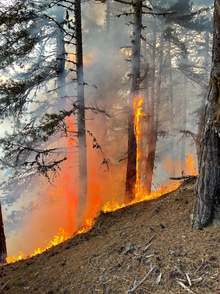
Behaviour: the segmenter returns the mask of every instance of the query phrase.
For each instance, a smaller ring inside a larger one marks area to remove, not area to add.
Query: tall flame
[[[135,115],[134,118],[134,128],[136,139],[136,179],[135,190],[135,194],[138,195],[143,191],[141,176],[141,168],[142,148],[142,132],[141,128],[142,124],[142,120],[145,115],[143,109],[144,102],[144,98],[141,96],[135,96],[134,99],[133,106]]]
[[[135,198],[130,202],[124,201],[116,198],[103,204],[101,204],[97,191],[99,191],[99,186],[93,178],[95,171],[93,166],[91,167],[89,185],[90,194],[88,197],[88,203],[85,216],[84,224],[77,232],[73,222],[74,216],[74,210],[77,204],[73,194],[74,192],[69,185],[71,181],[71,171],[69,169],[68,161],[63,167],[61,176],[58,180],[57,190],[55,192],[62,195],[62,197],[66,197],[68,223],[69,225],[65,228],[60,229],[59,231],[45,246],[36,248],[32,253],[26,254],[21,252],[16,256],[9,256],[6,262],[11,263],[40,254],[54,246],[58,245],[74,235],[85,233],[93,227],[97,214],[100,210],[105,213],[114,211],[140,202],[153,200],[158,198],[177,189],[181,183],[180,181],[169,181],[150,193],[145,193],[141,177],[141,161],[144,154],[144,150],[142,146],[143,136],[142,123],[145,115],[143,107],[144,105],[144,98],[138,95],[134,100],[133,106],[135,115],[134,120],[134,128],[137,146],[137,151],[136,172],[137,172],[135,188]],[[190,175],[197,175],[196,165],[192,154],[188,154],[184,163],[185,172]],[[73,151],[74,140],[69,138],[67,141],[67,150],[69,153],[69,161],[74,161],[72,149]],[[74,124],[70,117],[66,122],[70,132],[74,133]],[[170,162],[167,158],[165,165],[169,166]],[[54,193],[54,189],[53,189],[48,193]],[[183,166],[179,161],[177,164]]]

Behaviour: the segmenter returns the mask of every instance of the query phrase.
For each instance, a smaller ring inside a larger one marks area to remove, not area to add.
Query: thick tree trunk
[[[193,228],[201,228],[206,226],[213,222],[220,222],[220,0],[215,0],[214,17],[214,29],[213,52],[213,64],[210,83],[210,91],[205,111],[204,122],[204,127],[202,133],[202,138],[199,165],[199,175],[196,189],[197,197],[194,211]]]
[[[1,206],[1,202],[0,205],[0,264],[5,263],[6,263],[7,252],[6,245],[6,240],[4,230],[3,220]]]
[[[76,64],[77,86],[77,94],[78,102],[77,100],[78,110],[77,120],[78,128],[79,155],[79,188],[78,209],[80,215],[85,207],[87,196],[87,158],[86,135],[85,109],[84,83],[83,57],[82,34],[81,11],[81,0],[75,0],[75,26],[76,48]]]
[[[128,157],[126,177],[126,194],[129,200],[130,199],[134,198],[134,190],[136,182],[136,166],[137,148],[137,144],[135,135],[134,124],[134,108],[133,106],[134,102],[134,98],[139,95],[140,83],[140,70],[141,40],[142,18],[142,0],[136,0],[133,6],[134,8],[134,21],[133,19],[134,24],[132,44],[132,71],[131,76],[132,80],[131,84],[130,99],[129,120],[128,125]]]
[[[197,153],[198,163],[200,159],[201,143],[202,133],[203,129],[203,125],[205,117],[205,111],[206,107],[205,102],[206,104],[206,98],[208,94],[207,92],[207,88],[205,88],[202,95],[203,95],[201,110],[199,117],[198,129],[197,142]],[[207,84],[208,86],[209,74],[210,69],[209,65],[210,51],[209,53],[210,43],[210,39],[209,32],[206,32],[205,37],[205,47],[204,64],[205,70],[207,75],[206,76],[207,80]]]

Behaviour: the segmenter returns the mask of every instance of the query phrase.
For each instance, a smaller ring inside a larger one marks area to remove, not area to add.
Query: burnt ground
[[[86,234],[73,238],[41,255],[15,264],[5,266],[0,268],[0,293],[9,293],[13,294],[26,293],[46,293],[50,294],[61,293],[83,293],[165,293],[194,293],[215,294],[220,293],[220,228],[213,226],[201,231],[191,230],[190,217],[193,207],[193,183],[183,186],[177,191],[158,201],[142,203],[116,212],[100,216],[94,228]]]

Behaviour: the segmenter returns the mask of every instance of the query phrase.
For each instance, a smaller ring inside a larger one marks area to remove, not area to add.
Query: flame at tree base
[[[135,111],[135,131],[137,142],[137,163],[136,167],[137,177],[135,188],[135,196],[133,200],[129,201],[127,200],[121,201],[117,198],[106,203],[102,207],[99,211],[106,213],[112,212],[144,201],[150,201],[155,200],[165,195],[174,191],[179,188],[182,182],[180,181],[169,181],[150,193],[146,193],[143,186],[142,181],[141,159],[144,153],[142,142],[143,135],[142,132],[142,121],[144,117],[143,105],[144,102],[143,97],[135,97],[133,106]],[[6,259],[8,263],[12,263],[38,255],[61,243],[74,236],[88,232],[94,225],[97,214],[91,212],[89,217],[85,219],[84,224],[79,230],[71,232],[71,228],[69,228],[68,232],[62,229],[48,242],[46,246],[37,248],[30,254],[19,253],[19,256],[10,256]],[[165,160],[165,164],[168,170],[170,166],[184,166],[184,171],[189,175],[195,176],[197,173],[196,165],[193,158],[193,155],[189,154],[186,158],[184,162],[171,162],[169,159]],[[70,199],[73,192],[65,182],[61,182],[59,186],[61,187],[61,194],[65,194],[67,191],[68,200],[67,204],[71,203]],[[95,198],[90,200],[90,212],[94,210],[95,202]],[[74,146],[73,142],[69,139],[68,143],[69,151]],[[74,130],[71,120],[68,123],[70,130]],[[71,213],[75,205],[73,204],[73,208],[67,207],[70,209],[69,217],[71,220],[72,216]],[[65,179],[69,179],[68,174],[64,172],[63,175]],[[68,171],[68,165],[65,170]]]
[[[113,212],[120,209],[136,204],[142,202],[146,201],[150,201],[155,200],[165,195],[174,191],[180,187],[181,183],[177,181],[178,182],[171,182],[168,184],[166,184],[158,188],[158,190],[150,193],[151,194],[145,194],[141,192],[138,192],[135,196],[135,197],[132,201],[119,204],[117,201],[111,201],[105,204],[102,210],[105,213]]]
[[[62,229],[51,239],[45,247],[38,247],[31,253],[27,255],[25,253],[21,252],[16,256],[8,256],[7,259],[7,263],[13,263],[26,259],[39,255],[55,246],[56,246],[62,243],[70,238],[75,236],[81,234],[88,232],[94,225],[95,224],[95,220],[87,219],[82,227],[76,232],[72,234],[69,234]],[[135,199],[128,203],[119,203],[116,201],[109,202],[105,204],[102,210],[102,212],[106,213],[113,212],[120,209],[136,204],[140,202],[153,200],[158,198],[166,194],[175,190],[179,187],[180,183],[173,183],[168,186],[164,186],[148,195],[136,195]]]
[[[132,201],[128,202],[122,202],[120,203],[116,200],[110,201],[104,204],[101,210],[102,212],[107,213],[113,212],[126,207],[142,202],[146,201],[150,201],[158,199],[165,195],[174,191],[178,189],[182,183],[181,181],[169,181],[169,183],[160,186],[157,190],[147,194],[139,190],[136,193],[135,197]],[[76,232],[71,234],[66,232],[62,229],[51,239],[46,246],[41,248],[39,247],[34,250],[31,254],[25,254],[20,252],[18,256],[7,256],[7,263],[13,263],[41,254],[49,249],[62,243],[70,238],[80,234],[86,233],[93,227],[95,223],[95,219],[86,219],[84,225]],[[188,155],[186,159],[185,163],[190,165],[189,169],[192,169],[192,175],[196,175],[196,170],[192,155]]]

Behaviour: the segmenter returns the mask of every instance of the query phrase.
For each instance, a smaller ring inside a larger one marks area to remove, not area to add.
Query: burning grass
[[[95,181],[92,179],[90,187],[92,187],[84,218],[84,223],[81,228],[77,229],[74,221],[74,217],[77,205],[77,197],[73,195],[77,195],[77,190],[73,187],[72,182],[73,168],[69,166],[69,162],[74,162],[73,150],[75,146],[75,141],[71,138],[67,138],[67,142],[68,162],[64,163],[61,175],[57,180],[57,188],[51,187],[49,188],[48,193],[53,197],[58,194],[61,197],[65,197],[66,201],[67,224],[65,228],[61,228],[58,233],[49,240],[46,245],[36,248],[30,253],[26,253],[21,252],[16,256],[10,256],[6,259],[8,263],[13,263],[17,261],[38,255],[76,235],[82,234],[90,230],[93,226],[98,215],[101,211],[105,213],[113,212],[128,206],[131,206],[140,202],[157,199],[179,188],[182,182],[180,181],[169,181],[150,193],[146,192],[141,180],[142,176],[141,166],[140,164],[143,152],[142,143],[142,121],[144,117],[143,105],[144,103],[144,98],[140,96],[134,98],[135,122],[135,131],[137,143],[137,163],[136,167],[137,173],[135,189],[135,198],[129,201],[117,198],[114,199],[101,204],[100,199],[95,195],[97,194]],[[196,175],[196,166],[192,156],[190,153],[186,158],[184,164],[181,162],[170,162],[168,158],[165,162],[168,169],[170,165],[184,166],[185,171],[190,175]],[[66,122],[70,133],[75,133],[75,127],[73,119],[69,118]],[[42,218],[38,218],[39,221]]]

